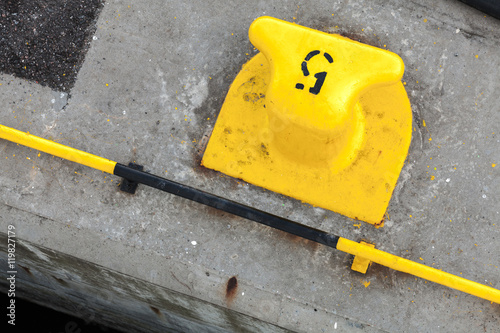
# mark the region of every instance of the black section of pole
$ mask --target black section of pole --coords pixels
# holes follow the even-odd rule
[[[485,13],[498,19],[500,19],[500,0],[458,0],[481,11]]]
[[[163,178],[146,172],[133,169],[130,167],[117,163],[114,170],[114,175],[139,183],[173,194],[217,209],[251,220],[282,231],[334,248],[336,247],[339,237],[295,222],[233,201]]]

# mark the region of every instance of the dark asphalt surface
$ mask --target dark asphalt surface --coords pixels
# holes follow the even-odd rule
[[[69,92],[75,83],[77,74],[83,62],[90,40],[95,29],[95,23],[103,4],[103,0],[1,0],[0,5],[0,71],[33,81],[49,87],[55,90]]]

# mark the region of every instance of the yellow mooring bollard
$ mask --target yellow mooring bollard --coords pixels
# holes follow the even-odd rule
[[[412,114],[410,104],[401,80],[404,70],[403,60],[394,53],[348,39],[339,35],[325,33],[273,18],[261,17],[253,22],[249,31],[250,40],[261,52],[245,64],[231,86],[219,115],[202,161],[204,166],[262,187],[341,214],[379,226],[383,223],[383,218],[408,152],[412,130]]]

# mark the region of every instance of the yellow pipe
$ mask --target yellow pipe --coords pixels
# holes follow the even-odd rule
[[[500,290],[471,281],[400,257],[395,256],[386,252],[340,237],[336,248],[341,251],[367,259],[395,270],[411,274],[418,277],[459,290],[496,303],[500,303]],[[7,140],[77,163],[112,174],[114,174],[114,170],[116,162],[94,155],[48,140],[14,129],[4,126],[0,124],[0,138]]]
[[[45,139],[15,129],[4,126],[0,124],[0,138],[14,142],[40,151],[77,163],[112,174],[113,174],[116,163],[110,160],[82,151]]]
[[[418,277],[455,289],[459,290],[496,303],[500,303],[500,290],[450,274],[434,268],[408,260],[374,248],[343,238],[339,238],[337,249],[350,254],[368,259],[373,262],[377,263],[395,270],[411,274]]]

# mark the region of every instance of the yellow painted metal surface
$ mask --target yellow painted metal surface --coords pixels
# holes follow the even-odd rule
[[[265,17],[256,20],[250,27],[250,39],[261,52],[245,64],[230,88],[202,160],[202,165],[254,184],[345,215],[377,225],[381,224],[406,156],[411,139],[412,116],[408,98],[400,80],[404,70],[402,60],[394,53],[356,42],[341,36],[324,33],[273,18]]]
[[[0,125],[0,138],[14,142],[40,151],[77,163],[88,166],[92,168],[113,174],[114,169],[116,162],[94,155],[42,138],[12,128]]]
[[[344,238],[340,238],[336,249],[356,256],[359,256],[392,269],[410,274],[442,285],[468,293],[487,300],[500,304],[500,290],[444,272],[440,270],[396,256],[386,252]]]
[[[366,273],[369,266],[370,266],[371,262],[370,260],[360,255],[356,255],[354,258],[351,268],[353,270],[361,273],[364,274]],[[362,241],[359,243],[368,246],[375,249],[375,245]]]

